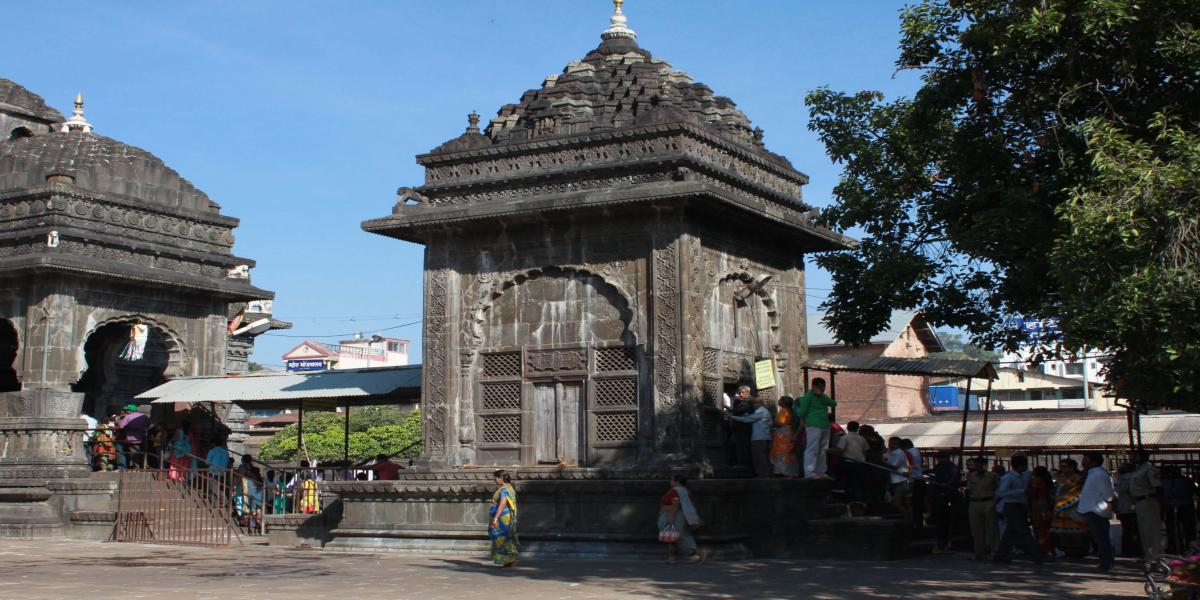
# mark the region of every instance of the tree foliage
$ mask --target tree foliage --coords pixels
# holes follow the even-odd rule
[[[1192,0],[1022,0],[926,0],[902,11],[899,68],[920,70],[923,84],[915,96],[888,101],[875,92],[843,93],[821,88],[809,94],[810,125],[845,172],[834,191],[836,203],[821,216],[827,225],[864,232],[858,249],[820,256],[817,263],[833,272],[834,288],[823,306],[827,323],[842,341],[861,344],[886,327],[892,310],[921,308],[932,321],[968,331],[978,346],[1016,348],[1019,336],[1003,326],[1010,316],[1061,317],[1062,339],[1044,353],[1074,353],[1089,347],[1114,351],[1110,374],[1125,396],[1164,404],[1195,395],[1198,388],[1196,226],[1200,203],[1196,196],[1196,138],[1200,114],[1200,5]]]
[[[420,455],[421,445],[411,445],[421,439],[421,423],[419,410],[404,412],[394,407],[365,407],[351,409],[349,444],[350,458],[357,461],[373,458],[381,453],[402,458],[411,458]],[[326,412],[306,412],[303,427],[307,457],[321,461],[334,461],[343,459],[345,436],[344,419],[342,415]],[[260,458],[267,460],[297,460],[297,454],[297,425],[293,424],[285,427],[271,437],[260,450]]]

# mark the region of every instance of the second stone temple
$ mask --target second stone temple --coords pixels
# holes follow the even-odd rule
[[[363,223],[367,231],[425,245],[423,388],[425,457],[432,468],[473,465],[646,470],[723,467],[719,409],[723,392],[752,379],[754,362],[772,358],[778,386],[761,392],[766,396],[800,393],[803,383],[797,368],[806,353],[804,254],[846,248],[848,239],[814,224],[815,211],[801,197],[807,178],[784,158],[765,149],[762,134],[733,103],[640,47],[619,6],[598,47],[501,110],[481,132],[478,115],[471,114],[466,132],[416,159],[426,170],[424,185],[401,189],[392,215]]]

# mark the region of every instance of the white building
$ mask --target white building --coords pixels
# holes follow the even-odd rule
[[[289,371],[337,370],[408,365],[409,340],[378,336],[364,337],[360,334],[356,338],[342,341],[338,344],[327,344],[310,340],[306,340],[282,356]]]

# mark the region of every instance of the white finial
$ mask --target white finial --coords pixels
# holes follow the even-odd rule
[[[636,39],[636,32],[627,27],[628,18],[622,13],[622,6],[625,0],[613,0],[615,10],[610,20],[610,26],[601,34],[601,38],[605,40],[622,38],[631,39]]]
[[[92,131],[93,127],[84,117],[83,100],[82,94],[78,93],[75,99],[73,114],[63,125],[61,131],[64,132],[79,132],[88,133]]]

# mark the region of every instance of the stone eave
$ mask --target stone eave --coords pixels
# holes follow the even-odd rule
[[[133,238],[118,236],[83,227],[79,227],[66,224],[64,216],[57,214],[32,226],[5,233],[0,233],[0,247],[4,246],[6,241],[44,240],[47,233],[52,230],[58,231],[60,239],[73,239],[85,242],[98,242],[105,245],[142,253],[225,267],[244,265],[252,268],[256,266],[256,261],[230,254],[221,254],[189,249]]]
[[[365,231],[416,243],[425,243],[430,231],[447,226],[468,225],[505,217],[526,216],[567,211],[579,211],[668,200],[683,200],[688,198],[707,199],[748,213],[752,216],[806,237],[810,251],[827,251],[847,249],[853,246],[853,240],[835,232],[811,224],[792,209],[788,209],[796,218],[765,213],[745,199],[703,182],[685,181],[681,182],[655,182],[631,185],[602,191],[591,190],[561,194],[550,194],[519,201],[452,205],[406,205],[400,208],[400,214],[364,221],[361,226]]]
[[[0,192],[0,202],[17,199],[49,199],[57,196],[104,202],[116,205],[126,209],[133,209],[170,217],[180,218],[236,229],[241,221],[237,218],[214,213],[152,203],[126,196],[104,192],[98,192],[70,184],[56,183],[41,184],[41,185],[7,189]]]
[[[236,280],[219,281],[208,278],[161,269],[149,268],[101,259],[63,254],[54,255],[44,254],[35,254],[0,258],[0,278],[29,273],[33,274],[51,272],[77,273],[104,279],[114,279],[159,285],[187,290],[200,290],[230,301],[248,301],[274,298],[274,293]]]
[[[674,133],[684,133],[704,142],[717,146],[778,175],[804,185],[810,181],[808,176],[792,167],[787,167],[739,144],[730,141],[701,127],[685,121],[670,122],[616,129],[592,131],[586,133],[549,136],[531,141],[503,144],[472,150],[445,152],[433,152],[417,155],[416,162],[422,166],[431,166],[458,163],[468,163],[476,159],[491,158],[514,155],[532,154],[545,150],[559,150],[605,142],[654,137]]]

